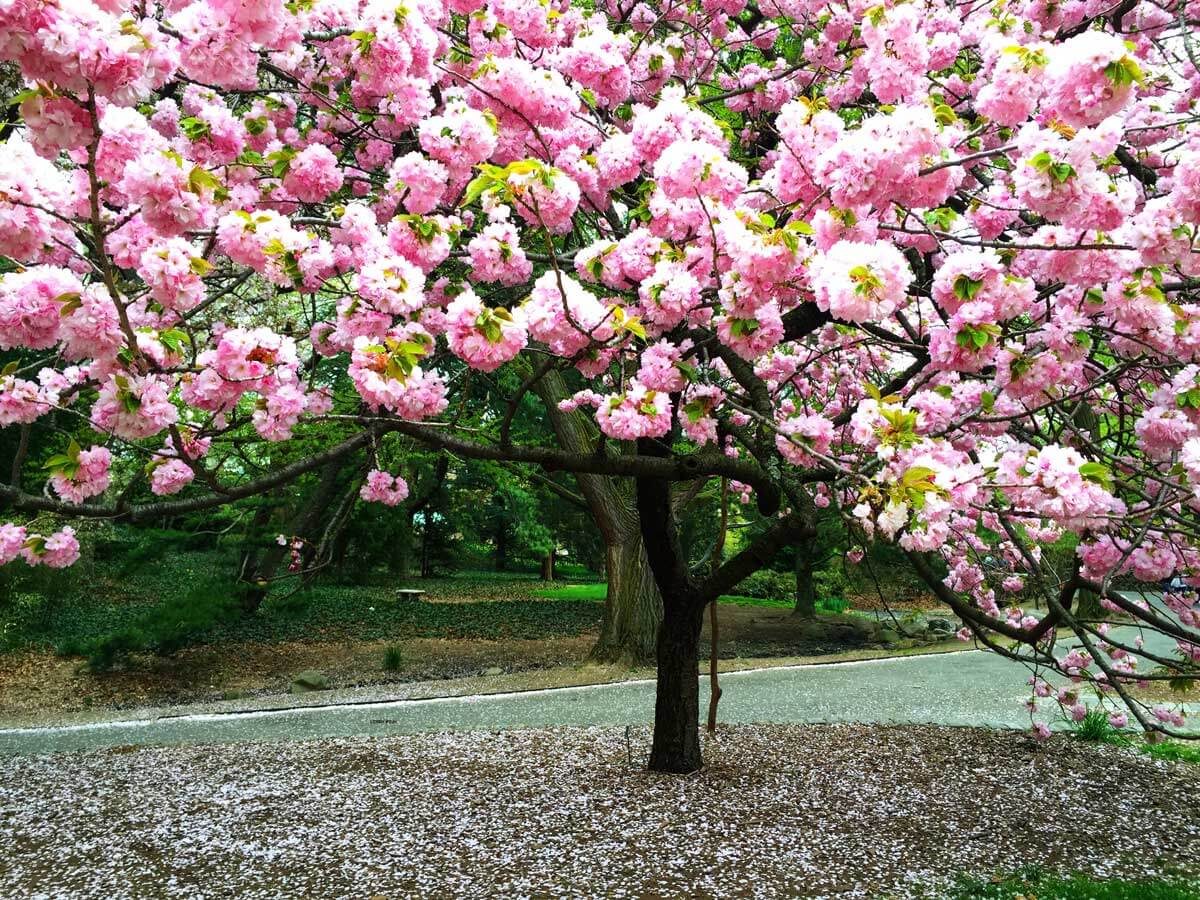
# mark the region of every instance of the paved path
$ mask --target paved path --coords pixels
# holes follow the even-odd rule
[[[0,730],[0,755],[82,750],[127,745],[161,745],[307,739],[356,735],[382,735],[436,731],[487,731],[563,725],[647,725],[653,720],[654,682],[641,681],[525,692],[425,700],[405,700],[233,713],[216,713],[52,727]],[[813,723],[930,724],[1028,728],[1029,719],[1021,704],[1028,694],[1024,667],[989,652],[967,652],[768,669],[723,674],[720,720],[732,723]],[[702,679],[701,704],[707,705],[707,679]]]

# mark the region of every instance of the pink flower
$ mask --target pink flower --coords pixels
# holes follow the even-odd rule
[[[178,421],[178,411],[169,399],[169,382],[163,376],[140,376],[112,375],[101,386],[98,399],[92,409],[91,422],[96,429],[103,432],[111,432],[127,440],[134,440],[152,436]]]
[[[795,466],[810,466],[818,464],[818,458],[807,452],[808,448],[822,455],[828,454],[833,438],[833,423],[823,415],[802,415],[786,419],[778,425],[780,433],[776,436],[776,446],[782,456]]]
[[[522,284],[528,280],[532,272],[532,265],[519,243],[520,237],[515,226],[508,222],[495,222],[486,226],[480,234],[471,239],[468,246],[472,270],[470,275],[474,281],[496,281],[508,286]]]
[[[433,211],[441,201],[447,185],[448,171],[440,162],[428,159],[415,151],[396,159],[391,168],[385,188],[400,198],[406,210],[410,213],[423,215]]]
[[[183,460],[176,458],[153,462],[149,477],[151,490],[156,496],[164,496],[176,494],[193,481],[194,475],[192,468]]]
[[[11,523],[0,524],[0,565],[6,564],[17,558],[21,553],[26,537],[26,528]]]
[[[650,390],[635,380],[630,382],[627,391],[623,394],[606,397],[597,411],[596,418],[602,432],[611,437],[622,440],[633,440],[643,437],[662,437],[670,431],[671,423],[670,399],[667,394]]]
[[[555,355],[571,358],[594,341],[606,341],[614,335],[609,312],[600,301],[569,276],[556,277],[555,272],[545,272],[534,284],[530,299],[520,308],[530,335],[536,340],[546,343]]]
[[[442,412],[447,406],[446,385],[438,373],[426,371],[418,364],[432,346],[432,338],[418,326],[410,325],[396,330],[378,342],[366,337],[355,338],[349,373],[360,395],[373,410],[383,407],[409,420],[417,421]]]
[[[291,159],[283,181],[283,188],[302,202],[318,202],[340,189],[344,180],[344,175],[335,156],[329,148],[320,144],[311,144]]]
[[[425,276],[412,262],[400,256],[390,255],[380,255],[366,263],[354,278],[354,284],[359,295],[377,310],[395,315],[402,315],[417,312],[425,303],[424,288]]]
[[[543,166],[529,173],[510,175],[507,180],[508,191],[512,194],[517,213],[531,226],[544,228],[554,234],[564,234],[573,228],[573,215],[579,203],[580,189],[575,181],[559,169]]]
[[[409,489],[405,480],[399,476],[394,476],[381,470],[375,469],[368,473],[366,481],[360,489],[360,497],[365,501],[382,503],[388,506],[396,506],[408,497]]]
[[[39,534],[32,534],[25,536],[18,552],[29,566],[45,565],[51,568],[65,568],[77,561],[80,555],[80,547],[73,528],[65,525],[61,530],[52,534],[47,537]],[[16,537],[16,533],[11,531],[5,534],[3,529],[11,529],[15,526],[0,526],[0,563],[10,561],[7,551]],[[19,529],[21,535],[24,536],[24,529]]]
[[[879,322],[906,303],[906,289],[914,277],[904,255],[892,244],[884,241],[867,244],[840,241],[824,253],[817,253],[810,267],[809,278],[818,306],[830,312],[835,318],[851,322]]]
[[[49,480],[55,492],[66,501],[79,504],[85,499],[102,493],[108,488],[110,477],[111,453],[106,447],[96,447],[81,451],[77,445],[73,444],[66,454],[54,467]]]
[[[62,304],[82,293],[83,286],[75,275],[64,269],[47,266],[39,266],[22,271],[13,272],[0,276],[0,349],[24,348],[29,349],[48,349],[58,341]]]
[[[698,196],[708,197],[731,205],[746,187],[748,177],[745,169],[733,161],[719,148],[701,141],[679,141],[667,146],[654,165],[654,177],[659,187],[669,199],[692,199]]]
[[[1093,125],[1122,109],[1132,97],[1134,83],[1142,78],[1140,68],[1121,39],[1109,33],[1090,29],[1054,47],[1045,71],[1046,94],[1044,106],[1065,123],[1075,128]]]
[[[492,371],[516,356],[526,344],[527,333],[523,323],[506,309],[485,307],[477,295],[468,288],[458,295],[446,309],[448,324],[447,339],[452,351],[474,368],[484,371]]]
[[[684,348],[677,346],[666,340],[662,340],[647,347],[642,353],[640,366],[637,377],[642,384],[653,390],[671,393],[681,391],[687,382],[683,367],[679,365]]]

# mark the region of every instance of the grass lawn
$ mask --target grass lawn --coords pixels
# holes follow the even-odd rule
[[[534,593],[538,596],[553,600],[589,601],[601,601],[605,599],[608,586],[603,582],[567,585],[551,588],[541,588]],[[721,595],[719,599],[719,603],[772,608],[792,608],[795,601],[758,598],[741,595]],[[838,613],[846,611],[845,601],[834,599],[818,601],[817,607],[820,612]]]
[[[1036,868],[1030,868],[1011,875],[989,879],[963,878],[945,895],[946,900],[1011,900],[1016,897],[1033,898],[1037,900],[1196,900],[1200,895],[1200,882],[1192,880],[1164,879],[1134,880],[1097,880],[1081,874],[1065,877],[1048,874]]]

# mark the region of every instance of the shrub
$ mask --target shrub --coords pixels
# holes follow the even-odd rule
[[[392,672],[398,671],[402,668],[404,660],[401,646],[396,644],[391,644],[385,648],[383,664],[384,670]]]
[[[1143,749],[1145,753],[1156,759],[1187,762],[1194,764],[1200,764],[1200,747],[1175,741],[1164,741],[1160,743],[1144,745]]]
[[[90,638],[65,642],[58,649],[65,655],[82,655],[87,657],[89,667],[96,671],[106,671],[129,654],[137,652],[150,652],[166,656],[198,641],[218,625],[237,617],[240,613],[235,583],[227,579],[203,579],[172,594],[161,604],[140,615],[132,622],[106,634]]]
[[[741,582],[734,593],[754,598],[786,602],[794,602],[796,586],[794,573],[765,569],[753,574]],[[814,574],[814,584],[819,607],[824,611],[844,611],[847,605],[843,600],[847,584],[844,574],[839,569],[817,570]],[[838,600],[842,603],[839,609],[831,608],[838,605]]]
[[[1075,727],[1075,735],[1081,740],[1089,742],[1108,742],[1117,736],[1118,732],[1109,721],[1107,714],[1103,711],[1098,709],[1092,709],[1085,716]]]
[[[849,607],[849,602],[841,597],[827,597],[817,601],[816,608],[818,613],[835,614],[839,615],[846,612]]]
[[[740,595],[763,599],[783,601],[794,599],[795,593],[795,579],[793,574],[764,569],[754,573],[740,583],[735,592]]]

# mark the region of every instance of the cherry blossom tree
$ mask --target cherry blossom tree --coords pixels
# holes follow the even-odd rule
[[[977,642],[1031,666],[1031,701],[1079,720],[1093,708],[1165,735],[1185,726],[1180,708],[1143,699],[1147,683],[1196,677],[1200,660],[1200,108],[1197,0],[835,4],[814,0],[605,0],[163,0],[0,0],[0,58],[16,63],[25,82],[0,144],[0,335],[0,425],[29,429],[59,417],[89,421],[96,440],[55,456],[45,493],[27,491],[16,476],[0,493],[16,521],[0,526],[0,563],[69,566],[80,550],[72,528],[39,529],[39,517],[94,517],[140,522],[260,495],[384,440],[415,441],[459,456],[635,481],[633,506],[663,609],[652,769],[683,772],[699,768],[697,645],[704,607],[791,544],[812,540],[818,509],[835,509],[862,541],[894,541]],[[736,502],[754,503],[773,523],[732,558],[696,571],[673,523],[690,490],[708,478],[728,479]],[[313,423],[337,423],[345,434],[315,453],[254,473],[224,449],[235,432],[282,443]],[[513,413],[532,391],[595,424],[555,445],[514,441]],[[398,473],[378,470],[362,486],[364,499],[399,504],[408,490]],[[1171,653],[1085,611],[1080,592],[1094,592],[1104,613],[1173,640]],[[1153,602],[1114,589],[1116,578],[1178,585]],[[1044,548],[1073,547],[1069,572],[1048,565]]]

